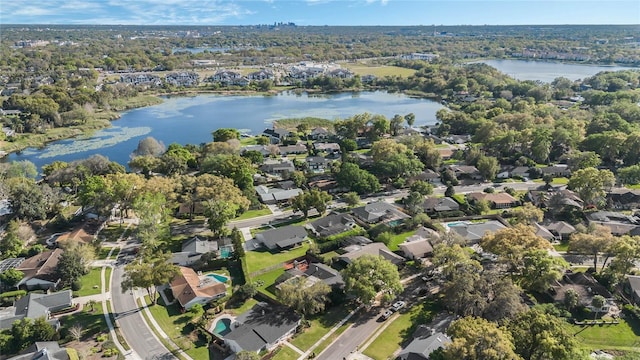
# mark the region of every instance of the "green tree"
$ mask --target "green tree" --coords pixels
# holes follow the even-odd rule
[[[133,209],[139,220],[136,231],[142,242],[143,251],[153,251],[170,238],[168,219],[168,205],[165,196],[159,192],[145,192],[136,197],[133,203]]]
[[[52,325],[48,323],[45,317],[39,317],[33,321],[30,332],[31,332],[31,342],[47,341],[51,341],[55,339],[56,335],[56,331]]]
[[[19,228],[19,224],[15,219],[9,222],[5,231],[4,237],[0,238],[0,256],[2,259],[18,257],[18,256],[22,251],[24,247],[24,243],[18,235]]]
[[[509,332],[493,323],[481,318],[471,317],[464,317],[464,318],[454,321],[447,330],[447,334],[453,338],[452,343],[445,346],[444,353],[444,359],[449,360],[514,360],[521,359],[514,351],[514,345]]]
[[[519,224],[532,225],[543,220],[544,213],[541,209],[535,206],[531,203],[525,203],[523,206],[512,210],[508,213],[511,215],[514,224]]]
[[[421,194],[422,195],[429,195],[433,193],[433,185],[430,183],[425,181],[419,180],[413,182],[410,186],[410,190],[413,192],[417,192]]]
[[[239,140],[240,138],[240,133],[237,129],[233,128],[222,128],[215,130],[212,134],[214,142],[226,142],[226,141],[234,139]]]
[[[568,311],[573,311],[579,304],[579,294],[575,291],[577,290],[570,288],[572,289],[569,289],[565,292],[563,302]]]
[[[564,272],[569,266],[561,257],[553,257],[545,250],[534,250],[526,253],[523,260],[523,266],[519,278],[519,284],[523,289],[540,293],[547,291],[556,281],[561,279]]]
[[[601,225],[594,225],[587,228],[587,232],[577,232],[571,235],[568,248],[569,252],[584,255],[592,256],[593,260],[594,270],[598,270],[597,264],[600,253],[608,253],[614,244],[616,240],[608,227]]]
[[[402,128],[402,123],[406,120],[400,115],[396,114],[390,121],[390,125],[391,135],[396,136],[398,135],[398,133]]]
[[[477,163],[477,168],[481,175],[485,180],[494,180],[499,170],[499,163],[495,157],[485,156],[481,156]]]
[[[578,170],[572,174],[568,184],[569,188],[577,193],[586,204],[593,204],[602,202],[605,196],[605,190],[612,187],[615,183],[615,177],[610,170],[600,170],[593,168],[587,168]]]
[[[321,216],[326,211],[327,205],[332,199],[332,196],[326,192],[317,189],[313,189],[310,191],[306,191],[298,195],[293,199],[292,204],[294,211],[299,211],[303,212],[305,218],[308,217],[309,209],[315,208]]]
[[[227,224],[236,214],[234,207],[224,201],[214,200],[205,201],[205,213],[207,217],[209,229],[213,232],[213,237],[222,237],[227,235],[228,231]]]
[[[336,175],[336,179],[339,185],[359,194],[370,194],[379,191],[381,186],[377,178],[366,170],[360,169],[358,165],[353,163],[345,162],[341,165],[340,171]]]
[[[250,150],[248,151],[244,151],[241,156],[246,158],[250,160],[252,164],[257,165],[261,165],[264,161],[264,156],[260,151],[254,150]]]
[[[406,114],[404,118],[407,123],[409,127],[413,127],[413,126],[415,122],[415,115],[412,113]]]
[[[510,322],[507,326],[513,337],[513,341],[517,354],[526,360],[539,360],[554,359],[563,360],[586,359],[575,339],[569,331],[561,319],[535,308],[519,315],[514,321]]]
[[[355,206],[359,204],[361,200],[359,195],[355,192],[348,192],[343,195],[343,198],[346,204],[350,207],[351,207]]]
[[[407,210],[411,215],[415,215],[424,211],[421,205],[425,202],[425,197],[419,192],[415,191],[411,191],[403,200],[404,205]]]
[[[544,250],[551,247],[548,241],[536,235],[534,228],[526,225],[519,224],[513,227],[500,230],[494,233],[487,234],[481,239],[481,243],[482,248],[499,256],[506,263],[513,273],[518,271],[522,266],[523,259],[528,252],[534,250]]]
[[[28,221],[42,219],[46,218],[47,208],[47,204],[45,196],[41,187],[35,183],[32,179],[26,180],[27,179],[11,183],[9,186],[9,198],[12,211],[17,218]]]
[[[154,305],[155,305],[157,300],[157,287],[171,281],[179,272],[179,268],[169,262],[171,255],[170,253],[157,252],[152,254],[145,256],[139,260],[126,265],[125,270],[124,278],[121,285],[123,292],[137,288],[145,288]]]
[[[241,232],[236,228],[238,227],[234,227],[231,232],[231,235],[230,235],[234,249],[235,254],[237,258],[241,258],[245,256],[245,251],[243,243],[243,236]]]
[[[14,269],[8,269],[0,273],[0,282],[2,286],[6,289],[10,289],[15,287],[18,283],[24,276],[24,272]]]
[[[84,244],[72,243],[65,247],[64,251],[60,256],[58,263],[57,270],[60,276],[62,283],[68,286],[78,280],[89,272],[91,263],[95,257],[95,249],[90,245]]]
[[[312,284],[308,284],[308,277],[300,277],[295,277],[281,284],[278,291],[278,298],[283,304],[292,308],[299,314],[305,316],[312,315],[323,311],[328,300],[328,296],[332,289],[328,285],[321,281],[316,282]]]
[[[601,308],[606,304],[606,300],[603,296],[599,295],[596,295],[592,298],[591,305],[595,310],[594,311],[594,319],[597,318]]]
[[[342,271],[342,275],[345,282],[345,291],[355,297],[360,302],[364,304],[370,304],[378,292],[383,294],[383,301],[389,301],[402,292],[403,288],[400,279],[397,267],[390,262],[379,256],[366,255],[356,259]]]
[[[604,271],[611,274],[615,282],[618,283],[624,279],[625,275],[630,274],[636,263],[640,258],[640,237],[636,236],[631,237],[631,236],[626,235],[619,238],[608,248],[608,252],[612,255],[613,259],[609,265]]]

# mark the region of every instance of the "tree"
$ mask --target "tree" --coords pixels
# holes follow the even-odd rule
[[[599,295],[596,295],[592,298],[591,305],[594,309],[594,319],[597,318],[601,308],[606,304],[606,300],[603,296]]]
[[[398,135],[398,133],[402,128],[402,123],[406,120],[400,115],[396,114],[390,121],[390,125],[391,135],[396,136]]]
[[[447,334],[452,337],[453,342],[445,346],[444,353],[444,359],[449,360],[516,360],[521,358],[514,351],[515,348],[509,332],[493,323],[481,318],[471,317],[464,317],[464,318],[454,321],[447,330]]]
[[[343,198],[346,204],[350,207],[357,206],[360,202],[360,196],[355,192],[348,192],[343,195]]]
[[[143,156],[147,156],[147,155],[156,157],[160,155],[165,152],[165,145],[161,142],[152,137],[147,137],[139,141],[137,148],[132,152],[132,157]]]
[[[481,156],[477,163],[477,168],[481,175],[485,180],[493,180],[496,176],[500,168],[497,160],[495,157],[485,156]]]
[[[122,292],[136,288],[145,288],[154,305],[156,304],[157,296],[157,289],[156,287],[170,282],[179,272],[179,268],[169,262],[171,255],[170,253],[157,252],[144,257],[139,260],[126,265],[124,277],[122,284]]]
[[[575,289],[571,288],[565,292],[563,302],[568,311],[573,311],[579,304],[579,296]]]
[[[248,150],[250,151],[245,151],[240,155],[250,160],[252,164],[257,165],[261,165],[264,161],[264,156],[260,151],[254,150]]]
[[[508,213],[512,216],[513,223],[517,224],[532,225],[535,223],[542,221],[544,214],[543,210],[535,206],[531,203],[525,203],[523,206],[512,210]]]
[[[612,279],[617,283],[624,279],[625,275],[630,274],[636,263],[640,258],[640,237],[636,236],[631,237],[631,236],[626,235],[619,238],[609,247],[608,251],[613,257],[613,259],[608,267],[604,271],[612,275]]]
[[[544,250],[551,247],[548,241],[536,235],[534,228],[526,225],[519,224],[511,228],[502,229],[496,232],[485,235],[481,240],[481,244],[482,248],[497,255],[501,256],[510,268],[512,272],[516,272],[521,268],[523,259],[528,252],[534,250]]]
[[[327,205],[332,199],[331,195],[326,192],[316,189],[312,189],[314,190],[304,192],[298,195],[293,199],[292,204],[294,211],[299,211],[303,212],[305,218],[308,217],[308,213],[310,209],[315,208],[321,216],[326,211]]]
[[[557,280],[561,279],[565,269],[568,268],[568,264],[560,257],[553,257],[545,250],[533,250],[527,252],[524,257],[522,270],[519,276],[519,284],[523,289],[540,293],[547,291]]]
[[[411,215],[415,215],[423,211],[422,205],[425,201],[425,197],[419,192],[415,191],[411,191],[403,200],[404,205],[407,210]]]
[[[600,170],[593,168],[587,168],[583,169],[580,169],[573,173],[568,183],[568,187],[577,193],[586,204],[595,204],[599,202],[602,202],[605,196],[605,189],[610,188],[615,184],[615,175],[609,170]]]
[[[319,281],[309,284],[307,277],[300,277],[295,277],[281,284],[278,291],[278,298],[283,304],[292,308],[299,314],[304,316],[316,314],[323,311],[328,300],[328,295],[332,290],[326,283]]]
[[[8,223],[4,236],[5,237],[0,238],[0,258],[4,259],[9,258],[13,258],[17,257],[22,251],[24,247],[24,243],[18,235],[19,227],[19,223],[15,220],[13,220]]]
[[[413,182],[410,186],[410,190],[413,192],[417,192],[421,194],[422,195],[429,195],[433,193],[433,185],[430,183],[425,181],[419,180]]]
[[[236,228],[238,227],[234,227],[231,232],[231,235],[230,235],[234,249],[235,254],[238,259],[244,257],[245,255],[245,251],[243,243],[243,236],[241,232]]]
[[[451,197],[455,195],[455,189],[453,185],[449,184],[446,188],[444,196],[445,195],[447,197]]]
[[[352,294],[359,301],[364,304],[369,304],[380,291],[383,295],[383,301],[389,301],[402,292],[403,288],[400,279],[397,267],[390,262],[379,256],[366,255],[356,259],[342,271],[342,275],[345,282],[345,292]]]
[[[539,309],[535,308],[521,314],[513,321],[508,324],[507,327],[511,333],[517,354],[526,360],[543,360],[547,359],[562,360],[585,359],[584,353],[582,354],[576,341],[572,334],[568,332],[566,327],[562,320]]]
[[[254,352],[244,350],[237,353],[236,352],[235,359],[238,360],[260,360],[261,356]]]
[[[142,242],[143,250],[153,251],[163,242],[170,238],[168,219],[168,207],[166,199],[162,193],[156,192],[145,192],[136,197],[133,203],[133,208],[139,220],[136,230],[138,235]]]
[[[213,236],[217,238],[225,236],[228,231],[227,224],[232,218],[236,216],[236,212],[233,206],[226,202],[217,200],[210,200],[205,202],[205,213],[207,217],[209,229],[213,232]]]
[[[69,246],[65,247],[64,251],[60,256],[58,263],[57,270],[60,275],[62,283],[68,286],[89,272],[91,263],[95,257],[95,249],[90,245],[86,244],[70,243]]]
[[[24,276],[24,272],[11,268],[13,269],[8,269],[0,273],[0,284],[5,288],[14,288],[18,283]]]
[[[44,219],[46,217],[47,209],[47,205],[42,188],[31,179],[24,179],[17,182],[12,182],[9,186],[9,198],[12,210],[16,217],[27,221],[40,219]]]
[[[69,333],[74,340],[79,342],[82,337],[83,333],[83,328],[81,324],[75,324],[69,329]]]
[[[240,138],[240,133],[237,129],[233,128],[222,128],[215,130],[212,134],[214,142],[226,142],[226,141],[234,139],[239,140]]]
[[[409,127],[413,127],[413,125],[415,122],[415,115],[412,113],[406,114],[404,118],[407,123]]]
[[[52,325],[48,323],[46,318],[43,315],[42,317],[36,318],[33,322],[30,329],[31,335],[31,340],[34,342],[45,341],[49,341],[54,340],[56,335],[56,331]]]
[[[596,272],[598,268],[597,266],[599,254],[608,252],[612,247],[615,242],[615,240],[609,228],[603,225],[596,225],[588,227],[586,232],[576,232],[570,236],[568,251],[574,253],[592,256],[593,260],[594,269]]]
[[[359,194],[367,194],[379,191],[381,186],[377,178],[372,174],[365,170],[359,168],[357,164],[345,162],[341,166],[340,171],[336,175],[336,179],[339,185]]]

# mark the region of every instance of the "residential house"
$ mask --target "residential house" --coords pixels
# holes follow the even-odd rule
[[[425,213],[430,214],[442,213],[443,212],[459,211],[460,209],[458,202],[453,199],[449,197],[426,197],[423,203],[422,207]]]
[[[412,60],[432,61],[438,58],[438,54],[422,53],[412,53],[410,54],[405,54],[400,56],[401,59]]]
[[[248,79],[254,81],[274,80],[275,79],[275,75],[274,74],[271,70],[266,69],[262,69],[257,71],[249,73],[247,76]]]
[[[412,181],[418,181],[416,180],[425,181],[431,183],[440,183],[440,174],[430,169],[426,169],[421,173],[412,177],[411,178]]]
[[[240,153],[243,154],[248,151],[257,151],[261,153],[264,157],[271,155],[271,150],[270,150],[268,145],[248,145],[240,148]]]
[[[204,305],[210,302],[223,297],[226,295],[226,286],[213,277],[206,276],[200,276],[191,268],[180,266],[178,275],[171,281],[170,286],[173,296],[185,310],[188,310],[196,304]]]
[[[278,306],[262,302],[255,305],[249,310],[243,313],[237,317],[230,327],[231,331],[222,337],[226,346],[233,352],[236,353],[243,351],[254,352],[268,351],[274,348],[283,341],[295,334],[297,328],[300,324],[300,317],[289,309],[283,306]]]
[[[264,204],[276,204],[289,202],[304,191],[298,188],[287,189],[277,188],[269,188],[263,185],[260,185],[255,187],[256,192],[260,199]]]
[[[22,114],[22,111],[20,110],[10,110],[0,109],[0,116],[18,116]]]
[[[557,165],[549,166],[538,168],[538,170],[543,176],[546,175],[550,175],[554,177],[570,177],[571,175],[571,171],[567,164],[558,164]]]
[[[554,235],[555,240],[568,240],[570,235],[577,231],[571,224],[562,221],[552,222],[543,226]]]
[[[295,171],[295,167],[292,161],[288,159],[279,158],[281,159],[265,159],[262,165],[258,168],[265,173],[272,175],[278,176],[282,176],[284,174],[290,174]]]
[[[261,232],[255,235],[255,239],[270,250],[276,250],[278,251],[296,246],[301,244],[307,240],[307,232],[304,227],[300,226],[290,225]]]
[[[351,78],[354,76],[353,72],[352,72],[347,69],[338,68],[333,70],[329,71],[327,75],[331,77],[345,79]]]
[[[278,144],[285,140],[287,137],[291,136],[291,132],[288,130],[280,128],[274,128],[272,129],[265,129],[262,134],[263,136],[267,136],[272,144]]]
[[[348,191],[349,190],[344,188],[338,187],[337,181],[330,179],[320,179],[314,180],[309,182],[308,186],[312,189],[316,189],[327,192],[331,194]]]
[[[241,78],[242,80],[242,75],[238,72],[230,70],[223,70],[218,71],[210,77],[210,81],[215,82],[219,82],[226,85],[235,85]]]
[[[454,172],[454,173],[458,179],[464,179],[481,180],[482,178],[481,174],[475,166],[463,165],[449,165],[447,168]]]
[[[122,74],[119,81],[127,85],[142,86],[161,86],[162,83],[160,77],[155,75],[149,74],[144,73],[144,74]]]
[[[640,218],[630,215],[626,215],[622,213],[607,211],[598,211],[586,214],[587,220],[590,224],[599,224],[608,227],[613,235],[618,236],[628,234],[633,236],[636,235],[640,235]]]
[[[607,201],[611,204],[614,209],[624,209],[626,210],[640,208],[640,190],[632,190],[624,188],[615,188],[610,190],[607,194]]]
[[[464,144],[470,141],[471,139],[471,135],[450,135],[445,138],[447,142],[451,144],[455,144],[460,145]]]
[[[448,223],[446,224],[449,231],[453,231],[468,241],[469,243],[474,244],[479,242],[486,233],[494,233],[507,227],[497,220],[489,220],[485,222],[460,222]]]
[[[316,142],[312,144],[314,148],[317,152],[330,153],[339,153],[341,152],[340,145],[337,143],[324,143]]]
[[[61,235],[57,238],[57,243],[63,246],[67,244],[73,244],[71,243],[80,244],[89,244],[93,242],[95,238],[95,236],[88,233],[85,229],[83,224],[78,227],[70,232],[65,233]]]
[[[527,191],[527,199],[533,203],[536,207],[547,207],[547,208],[555,203],[565,207],[572,207],[578,209],[583,209],[583,201],[577,194],[570,190],[566,189],[557,189],[553,188],[547,191],[531,190]]]
[[[405,260],[402,257],[392,252],[384,243],[378,242],[374,242],[366,245],[351,245],[342,249],[346,252],[337,258],[347,264],[351,264],[356,259],[362,256],[367,255],[380,256],[396,265],[400,264]]]
[[[525,166],[514,167],[510,172],[510,177],[514,177],[525,178],[529,176],[529,172],[530,168]]]
[[[566,273],[561,280],[551,287],[550,292],[555,302],[564,303],[565,294],[569,289],[573,289],[579,296],[579,304],[593,311],[597,311],[602,314],[604,314],[608,312],[613,304],[613,296],[606,288],[598,282],[589,274],[579,272],[577,273]],[[599,309],[595,309],[591,304],[593,297],[597,295],[603,296],[607,300],[603,306]]]
[[[353,217],[347,214],[331,214],[307,224],[305,227],[318,237],[326,237],[343,233],[355,228],[357,226]]]
[[[305,159],[307,164],[310,171],[316,173],[323,173],[329,169],[330,165],[333,161],[322,156],[310,156]]]
[[[68,352],[67,348],[59,346],[58,342],[54,341],[47,341],[45,342],[36,342],[21,352],[21,354],[10,358],[7,360],[70,360],[71,358]]]
[[[0,311],[0,329],[9,329],[15,321],[27,318],[34,320],[43,316],[47,322],[55,328],[58,329],[60,325],[59,320],[50,314],[73,307],[72,290],[65,290],[63,291],[45,294],[34,293],[30,293],[16,301],[14,305]]]
[[[332,287],[336,287],[340,288],[344,286],[344,282],[339,271],[336,270],[325,264],[314,262],[309,262],[305,259],[300,261],[295,261],[292,263],[284,266],[288,269],[274,282],[279,289],[280,284],[290,281],[292,278],[303,277],[307,278],[307,285],[310,286],[320,281]]]
[[[631,293],[632,300],[636,305],[640,306],[640,276],[632,275],[628,275],[626,276],[628,281],[629,289]]]
[[[514,197],[507,193],[494,193],[474,192],[466,195],[467,199],[477,202],[478,201],[488,201],[492,208],[499,209],[503,209],[512,207],[518,204],[518,200],[514,198]]]
[[[284,146],[284,145],[279,146],[280,154],[284,156],[290,154],[303,154],[307,153],[308,149],[307,148],[304,144],[300,143],[297,144]]]
[[[405,360],[426,360],[430,359],[430,356],[434,351],[444,347],[452,342],[451,338],[445,334],[440,332],[430,332],[421,336],[414,336],[413,340],[408,344],[406,348],[402,349],[398,355],[398,359]]]
[[[217,241],[211,241],[207,239],[202,239],[197,236],[191,238],[183,241],[181,251],[172,253],[172,263],[181,266],[187,266],[191,265],[200,259],[205,254],[211,252],[216,252],[219,250]]]
[[[361,207],[355,208],[352,211],[353,215],[362,221],[368,224],[372,224],[381,222],[385,222],[389,225],[395,225],[410,217],[395,206],[383,201],[366,204],[367,205]]]
[[[323,127],[316,127],[310,132],[309,137],[313,140],[326,140],[330,138],[333,135],[332,132],[327,129]]]
[[[433,253],[433,247],[428,239],[411,239],[411,242],[408,238],[405,242],[399,244],[399,248],[405,258],[412,260],[417,260],[422,259]]]
[[[182,87],[190,87],[197,86],[199,82],[199,74],[192,72],[177,72],[173,73],[166,74],[165,81],[173,86]]]
[[[556,239],[555,235],[552,233],[545,227],[537,223],[534,223],[533,226],[536,232],[535,235],[543,238],[549,241],[552,241]]]
[[[28,258],[14,268],[24,273],[24,277],[17,285],[17,287],[29,290],[40,289],[47,290],[56,288],[61,280],[57,270],[59,259],[64,250],[58,248],[57,249],[45,251]]]
[[[446,161],[452,158],[454,154],[454,152],[452,149],[446,148],[440,148],[436,149],[440,155],[441,159]]]

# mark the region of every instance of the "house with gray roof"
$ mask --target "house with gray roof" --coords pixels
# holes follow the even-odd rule
[[[66,347],[60,347],[56,341],[48,341],[46,342],[36,342],[21,352],[21,354],[10,358],[7,360],[70,360],[70,357]]]
[[[631,215],[627,215],[622,213],[609,211],[595,211],[597,212],[590,213],[586,215],[589,224],[599,224],[608,227],[613,235],[618,236],[629,234],[633,236],[636,235],[640,235],[640,218]]]
[[[396,265],[403,263],[405,259],[391,251],[384,243],[378,242],[374,242],[366,245],[353,245],[342,248],[347,252],[341,255],[337,258],[347,264],[352,263],[356,259],[362,256],[367,255],[380,256]]]
[[[4,309],[0,313],[0,329],[9,329],[15,320],[21,320],[25,318],[34,319],[44,317],[48,323],[57,329],[60,326],[58,318],[52,318],[50,314],[61,310],[69,308],[73,305],[72,298],[72,290],[65,290],[63,291],[46,294],[30,293],[16,301],[14,306]]]
[[[405,219],[410,218],[410,216],[401,211],[395,206],[383,201],[370,203],[352,210],[353,215],[366,223],[371,224],[385,221],[384,222],[392,225]]]
[[[344,286],[344,282],[340,272],[322,263],[313,262],[309,263],[306,259],[301,261],[294,261],[291,268],[286,270],[275,282],[277,288],[279,285],[297,277],[303,277],[307,278],[307,284],[310,286],[319,281],[321,281],[330,286],[335,286],[340,287]]]
[[[399,243],[399,248],[405,258],[412,260],[418,260],[424,258],[428,255],[433,254],[433,247],[428,239],[417,239],[412,241],[406,241],[400,244]]]
[[[427,214],[433,214],[442,212],[459,211],[460,208],[458,203],[453,199],[449,197],[428,197],[423,201],[422,207]]]
[[[303,192],[301,189],[297,188],[288,189],[276,188],[269,188],[263,185],[260,185],[255,187],[256,192],[260,199],[262,203],[267,204],[275,204],[288,202]]]
[[[445,334],[440,332],[436,332],[430,335],[427,335],[414,338],[409,345],[398,354],[398,358],[402,360],[429,360],[431,353],[438,349],[442,348],[452,342],[451,338]]]
[[[454,231],[468,241],[469,243],[474,244],[479,242],[486,233],[494,233],[507,227],[497,220],[487,220],[489,221],[479,223],[465,222],[459,222],[446,224],[450,231]]]
[[[566,222],[563,221],[553,222],[543,226],[553,234],[556,240],[568,240],[569,236],[575,232],[576,232],[576,228],[570,224]]]
[[[265,173],[278,176],[282,176],[285,173],[292,173],[295,171],[295,167],[292,161],[285,159],[279,158],[281,159],[265,159],[263,164],[258,168]]]
[[[307,224],[305,227],[318,237],[326,237],[339,234],[355,228],[356,224],[352,216],[345,214],[331,214]]]
[[[307,232],[304,227],[300,226],[291,225],[261,232],[255,235],[255,239],[270,250],[276,250],[278,251],[296,246],[307,240]]]
[[[640,276],[630,275],[626,275],[629,285],[629,289],[631,293],[633,302],[637,305],[640,305]]]
[[[537,223],[534,223],[533,226],[536,232],[536,236],[538,236],[550,241],[554,240],[555,238],[554,234],[553,234],[545,227]]]
[[[201,259],[202,255],[213,251],[217,252],[219,248],[217,241],[212,241],[194,236],[194,237],[183,241],[181,252],[176,252],[172,254],[172,263],[181,266],[188,266]]]
[[[286,307],[273,305],[262,302],[255,305],[249,310],[237,317],[231,325],[231,330],[228,334],[221,336],[226,344],[232,352],[237,353],[243,351],[256,352],[267,351],[272,349],[280,343],[293,335],[300,324],[300,317]]]

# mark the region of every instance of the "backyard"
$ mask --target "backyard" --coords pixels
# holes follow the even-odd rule
[[[613,325],[595,325],[589,326],[573,325],[569,325],[570,331],[579,342],[586,347],[592,350],[597,349],[607,349],[627,351],[638,351],[640,348],[640,321],[627,316],[627,319],[618,319],[621,323]]]
[[[309,248],[309,244],[305,242],[300,246],[290,250],[287,250],[275,253],[270,252],[265,249],[261,249],[249,251],[246,252],[245,260],[247,263],[248,274],[252,274],[257,271],[285,262],[289,260],[304,256]]]

